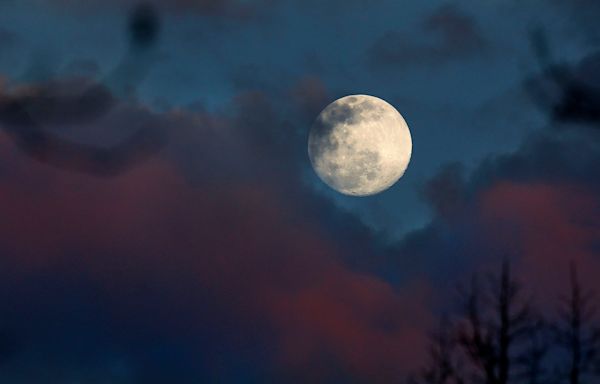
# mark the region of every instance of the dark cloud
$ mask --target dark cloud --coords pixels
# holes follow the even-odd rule
[[[109,91],[99,84],[90,84],[86,82],[75,81],[64,83],[51,83],[38,87],[29,87],[14,93],[4,92],[0,97],[0,123],[2,128],[15,142],[21,150],[36,159],[61,168],[84,172],[102,176],[110,176],[124,171],[137,162],[154,154],[162,148],[167,138],[165,128],[160,126],[160,122],[147,119],[145,125],[130,133],[117,144],[102,146],[87,144],[66,138],[52,131],[52,125],[66,125],[71,124],[84,125],[95,121],[102,117],[115,107],[115,101]],[[111,135],[132,126],[131,122],[121,121],[111,128]]]
[[[430,225],[407,236],[397,251],[407,257],[419,259],[419,268],[434,276],[433,281],[439,281],[441,274],[465,277],[465,271],[484,267],[505,257],[515,260],[529,287],[543,295],[544,303],[548,303],[548,293],[556,294],[565,278],[564,273],[570,260],[577,261],[585,271],[584,282],[591,287],[598,288],[598,281],[592,277],[600,272],[600,260],[593,248],[600,238],[600,198],[600,174],[597,166],[600,162],[600,134],[589,123],[584,124],[574,115],[571,121],[562,121],[560,130],[552,118],[549,127],[532,132],[517,150],[511,153],[489,157],[475,168],[467,178],[459,165],[446,166],[422,189],[423,197],[430,203],[436,214]]]
[[[133,9],[129,17],[128,36],[131,45],[118,66],[98,81],[89,75],[96,75],[97,65],[91,60],[77,60],[70,65],[71,70],[89,72],[75,77],[70,71],[63,77],[54,76],[41,82],[31,82],[36,77],[27,76],[31,84],[0,89],[0,123],[2,128],[15,142],[20,149],[35,159],[61,168],[103,176],[113,176],[125,171],[135,164],[155,154],[164,147],[167,140],[167,131],[160,118],[147,109],[135,104],[131,97],[144,78],[146,72],[153,62],[152,55],[160,30],[160,21],[156,9],[148,3],[142,3]],[[94,145],[79,141],[56,133],[57,127],[64,130],[65,126],[77,126],[81,132],[113,113],[110,129],[103,129],[104,139],[114,138],[111,144]],[[120,142],[114,144],[115,134]],[[134,117],[140,122],[133,122]]]
[[[542,75],[527,82],[528,89],[536,102],[542,107],[558,122],[591,124],[596,127],[600,127],[600,52],[596,51],[588,55],[577,65],[570,66],[559,61],[544,31],[538,30],[532,34],[532,44],[538,60],[543,70]]]
[[[570,261],[576,261],[585,271],[584,283],[594,289],[600,288],[594,276],[600,273],[599,259],[593,248],[600,238],[598,215],[600,211],[599,184],[593,180],[598,172],[595,165],[600,159],[597,146],[583,146],[585,139],[554,142],[552,148],[547,148],[548,141],[544,139],[532,140],[513,154],[490,159],[478,168],[470,177],[462,190],[453,188],[461,180],[446,169],[428,185],[438,185],[443,189],[450,185],[453,192],[458,192],[448,204],[445,200],[431,200],[435,208],[442,207],[428,226],[409,234],[401,241],[396,250],[398,256],[390,260],[396,273],[426,273],[440,294],[440,307],[448,309],[455,295],[456,285],[472,273],[496,267],[501,259],[508,258],[515,264],[527,287],[538,296],[544,308],[552,304],[559,293],[566,278],[565,272]],[[568,158],[568,153],[578,152],[575,158]],[[411,258],[411,263],[399,261]],[[544,158],[537,157],[544,152]]]
[[[47,125],[67,125],[80,124],[98,119],[105,115],[117,104],[117,100],[107,88],[86,78],[74,77],[45,83],[37,85],[18,87],[12,92],[5,90],[2,101],[5,121],[10,121],[14,124],[27,124],[25,120],[29,118]],[[13,109],[11,118],[10,116],[9,108]]]
[[[438,65],[462,58],[481,55],[487,51],[489,47],[478,26],[476,20],[471,17],[455,6],[451,5],[444,5],[428,16],[422,23],[421,28],[424,33],[418,34],[434,40],[432,42],[420,41],[419,36],[415,36],[414,32],[408,33],[397,30],[388,31],[373,44],[369,51],[370,60],[376,65],[383,66],[403,67],[413,65]]]

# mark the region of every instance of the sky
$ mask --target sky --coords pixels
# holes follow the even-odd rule
[[[0,5],[0,380],[12,383],[237,383],[298,382],[355,383],[399,382],[425,361],[428,333],[440,313],[452,307],[455,286],[473,274],[509,258],[532,293],[548,304],[565,287],[568,262],[578,262],[583,283],[600,290],[596,277],[600,270],[600,101],[600,30],[596,22],[600,8],[593,0],[396,1],[392,0],[158,0],[142,3],[132,0],[3,0]],[[326,187],[313,172],[307,153],[308,132],[318,113],[335,99],[351,94],[370,94],[388,101],[402,113],[412,131],[413,155],[406,173],[390,190],[367,198],[346,197]],[[582,102],[571,91],[582,85],[591,97]],[[566,86],[555,78],[560,71]]]

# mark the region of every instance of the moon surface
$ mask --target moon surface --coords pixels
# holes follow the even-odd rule
[[[330,104],[320,113],[311,129],[309,136],[308,149],[309,158],[317,175],[329,186],[340,193],[352,196],[367,196],[379,193],[389,188],[402,177],[410,161],[412,150],[412,140],[408,126],[401,114],[387,102],[376,97],[365,95],[351,95],[339,99]]]

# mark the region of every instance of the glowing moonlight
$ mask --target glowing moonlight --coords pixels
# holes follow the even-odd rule
[[[409,129],[404,119],[396,109],[385,101],[375,97],[366,95],[352,95],[337,100],[325,108],[316,119],[309,136],[308,151],[311,162],[317,174],[327,185],[341,193],[353,196],[366,196],[375,194],[386,190],[402,177],[410,161],[412,150],[412,141]]]

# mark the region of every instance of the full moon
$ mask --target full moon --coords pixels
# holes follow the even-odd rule
[[[412,140],[408,126],[401,114],[392,106],[384,100],[369,95],[350,95],[337,100],[329,105],[320,113],[311,129],[309,136],[308,149],[309,158],[317,175],[329,186],[340,193],[353,196],[367,196],[379,193],[389,188],[402,177],[410,161],[412,150]]]

